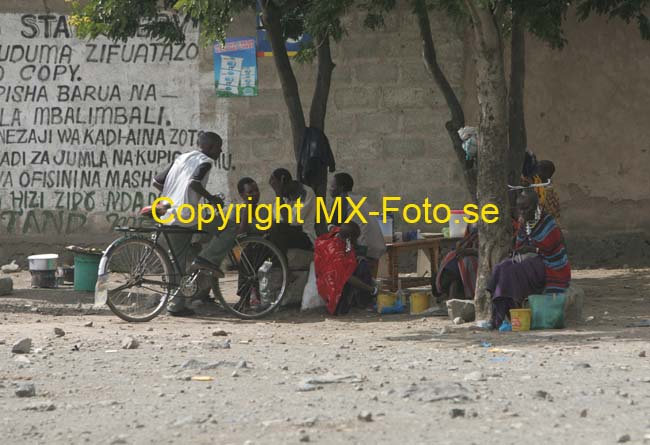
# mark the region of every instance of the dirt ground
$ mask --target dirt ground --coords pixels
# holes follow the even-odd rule
[[[39,291],[28,289],[23,275],[12,295],[0,298],[0,435],[2,444],[150,444],[176,443],[199,444],[382,443],[425,444],[548,443],[581,444],[650,443],[650,327],[627,327],[650,318],[650,270],[587,270],[574,272],[574,282],[585,290],[585,321],[563,330],[502,333],[479,331],[470,324],[455,326],[446,318],[403,315],[380,316],[363,310],[338,318],[286,308],[267,321],[243,322],[219,312],[183,320],[164,316],[143,324],[127,324],[106,311],[90,311],[92,296],[67,290]],[[30,354],[11,354],[12,344],[27,336],[34,342]],[[34,397],[17,397],[15,391],[27,382],[35,385]],[[140,342],[137,349],[122,349],[122,342],[128,335]],[[65,336],[56,336],[53,328],[63,329]],[[220,329],[228,335],[215,336]]]

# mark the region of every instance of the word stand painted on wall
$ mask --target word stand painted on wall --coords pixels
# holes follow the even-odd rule
[[[244,96],[258,96],[257,62],[256,58],[255,39],[251,38],[227,38],[224,45],[217,43],[214,46],[214,66],[216,94],[221,97]]]

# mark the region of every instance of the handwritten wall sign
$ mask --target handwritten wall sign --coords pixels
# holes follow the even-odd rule
[[[116,224],[130,221],[141,206],[149,204],[157,195],[152,186],[153,177],[180,154],[196,147],[200,126],[199,71],[200,51],[197,31],[189,29],[185,44],[172,45],[137,37],[119,44],[103,38],[91,41],[76,39],[64,15],[0,14],[2,37],[0,44],[0,235],[40,233],[78,233],[85,230],[90,222],[107,232]],[[227,169],[231,163],[225,154],[215,168]]]

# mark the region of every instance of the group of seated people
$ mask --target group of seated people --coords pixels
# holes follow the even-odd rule
[[[279,223],[273,223],[265,234],[286,256],[289,249],[314,251],[314,264],[319,293],[325,301],[330,314],[344,314],[355,304],[367,306],[379,291],[374,279],[377,273],[378,263],[386,248],[377,219],[368,216],[362,225],[357,215],[346,222],[352,210],[344,198],[350,197],[355,203],[360,201],[353,193],[354,181],[348,173],[337,173],[331,179],[328,191],[332,198],[342,197],[342,218],[324,230],[316,225],[316,197],[312,188],[294,179],[288,170],[280,168],[273,171],[268,184],[284,204],[288,204]],[[513,217],[514,238],[512,251],[508,257],[495,266],[487,287],[492,299],[492,324],[497,329],[507,317],[510,309],[520,307],[529,295],[537,293],[561,293],[568,288],[571,275],[564,239],[558,224],[559,202],[552,188],[534,186],[548,182],[556,169],[551,161],[537,161],[532,153],[527,153],[522,174],[522,183],[529,186],[518,196]],[[183,204],[196,207],[201,199],[213,205],[223,204],[223,200],[205,189],[213,161],[221,156],[222,140],[216,133],[207,132],[199,134],[199,149],[179,156],[165,171],[156,176],[154,186],[166,196],[174,199],[176,208]],[[464,239],[446,256],[432,285],[435,292],[448,297],[474,298],[478,265],[478,234],[476,228],[469,226]],[[256,232],[260,229],[243,214],[238,224],[223,225],[219,218],[203,229],[213,237],[193,261],[190,270],[209,270],[217,277],[221,276],[220,264],[232,247],[237,234]],[[252,204],[253,212],[260,200],[259,185],[251,178],[240,179],[237,188],[242,201]],[[191,233],[170,234],[170,247],[176,251],[186,252],[191,239]],[[181,315],[185,310],[184,296],[178,294],[167,306],[172,315]],[[181,253],[177,259],[180,264],[186,265],[187,253]],[[163,208],[161,213],[167,215],[173,208]],[[296,204],[301,202],[300,219]],[[183,224],[173,220],[170,224]]]
[[[368,306],[378,291],[374,278],[377,272],[379,260],[386,248],[383,236],[377,220],[373,218],[367,218],[367,222],[363,225],[356,214],[346,223],[351,210],[345,198],[349,197],[358,203],[358,197],[353,194],[354,181],[350,174],[337,172],[330,180],[328,190],[331,198],[341,198],[341,219],[335,218],[326,232],[317,237],[317,226],[315,216],[315,193],[310,187],[295,180],[287,169],[276,169],[271,175],[269,184],[276,194],[285,204],[289,204],[295,212],[297,200],[301,203],[301,223],[294,212],[293,216],[283,215],[282,222],[273,224],[265,234],[255,227],[254,218],[252,225],[244,212],[236,229],[238,234],[249,233],[263,234],[278,247],[285,256],[289,249],[300,249],[314,252],[314,261],[319,293],[325,300],[328,311],[333,314],[345,314],[355,305],[363,307]],[[258,183],[248,176],[239,180],[237,187],[240,198],[251,206],[247,211],[254,211],[260,200],[260,193]]]

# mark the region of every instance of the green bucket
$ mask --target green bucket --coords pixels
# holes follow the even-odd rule
[[[98,270],[101,258],[101,255],[92,255],[74,254],[74,291],[81,291],[94,292],[98,274]]]
[[[543,295],[529,295],[528,301],[532,314],[531,329],[535,330],[540,329],[561,329],[565,327],[565,322],[564,309],[566,301],[566,294],[545,294]]]

